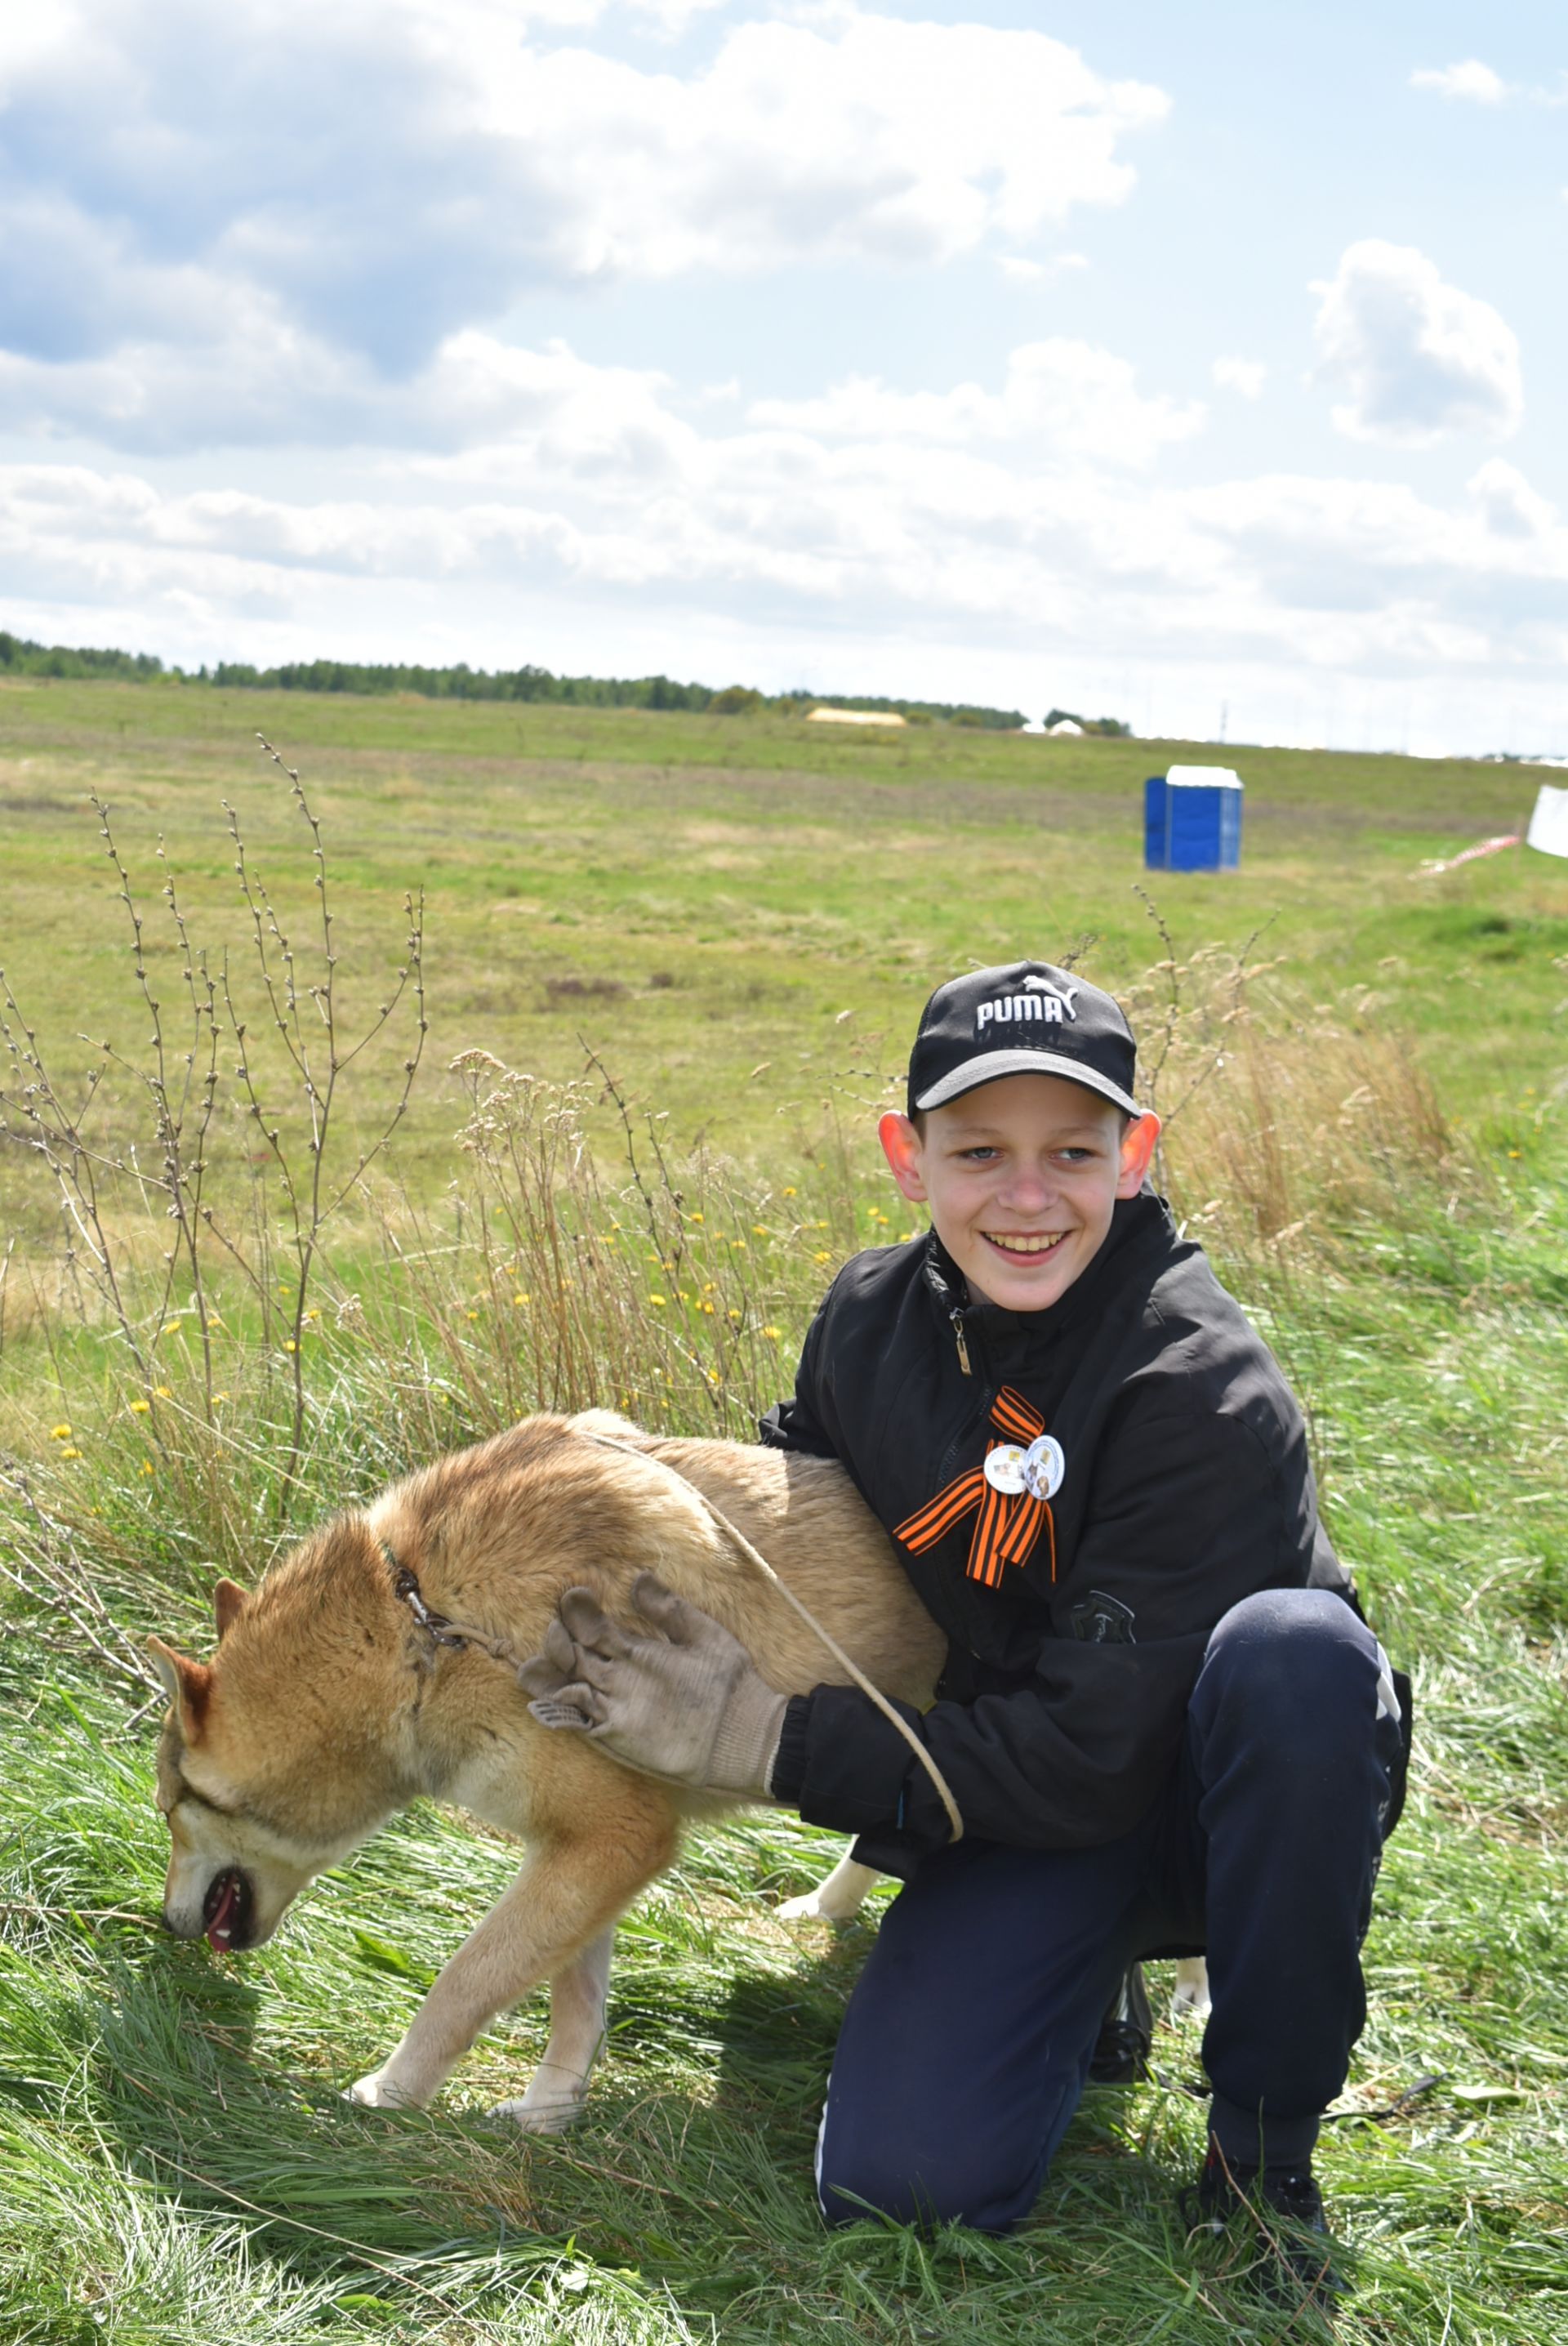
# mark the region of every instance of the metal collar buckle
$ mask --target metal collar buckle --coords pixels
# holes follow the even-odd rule
[[[408,1566],[399,1565],[392,1548],[382,1542],[382,1553],[393,1573],[393,1593],[395,1597],[407,1604],[415,1621],[440,1646],[463,1650],[469,1641],[465,1635],[454,1627],[448,1617],[433,1612],[423,1600],[416,1576]]]

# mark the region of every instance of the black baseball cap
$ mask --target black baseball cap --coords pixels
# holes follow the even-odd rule
[[[1041,962],[1021,961],[963,974],[937,988],[922,1013],[909,1066],[908,1112],[911,1115],[944,1105],[983,1084],[1023,1072],[1052,1075],[1081,1084],[1135,1117],[1144,1114],[1133,1096],[1137,1048],[1126,1018],[1110,994],[1062,969]]]

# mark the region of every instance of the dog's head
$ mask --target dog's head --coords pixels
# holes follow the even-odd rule
[[[280,1656],[235,1651],[254,1644],[242,1619],[252,1600],[234,1583],[224,1579],[215,1591],[219,1651],[210,1662],[193,1661],[155,1637],[146,1645],[170,1700],[157,1754],[157,1802],[168,1823],[173,1849],[164,1891],[163,1920],[173,1935],[187,1940],[205,1935],[215,1951],[227,1953],[256,1946],[271,1937],[290,1903],[315,1875],[343,1859],[392,1804],[384,1801],[368,1810],[363,1770],[351,1765],[337,1736],[321,1731],[323,1708],[312,1688],[277,1665]]]

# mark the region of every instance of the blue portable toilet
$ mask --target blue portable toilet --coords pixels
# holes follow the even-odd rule
[[[1207,871],[1234,870],[1239,866],[1243,783],[1233,770],[1217,767],[1176,765],[1145,781],[1145,867],[1151,870]]]

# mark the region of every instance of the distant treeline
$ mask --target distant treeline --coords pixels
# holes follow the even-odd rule
[[[865,696],[818,695],[800,690],[770,697],[739,684],[718,688],[658,676],[630,678],[564,676],[535,665],[491,672],[460,663],[448,667],[320,660],[291,662],[270,668],[225,661],[187,672],[153,656],[90,648],[48,647],[0,631],[0,672],[62,678],[174,682],[229,688],[378,696],[408,693],[424,698],[744,714],[769,709],[786,713],[820,706],[889,710],[917,723],[939,720],[986,729],[1011,729],[1024,724],[1023,712],[980,706]]]

